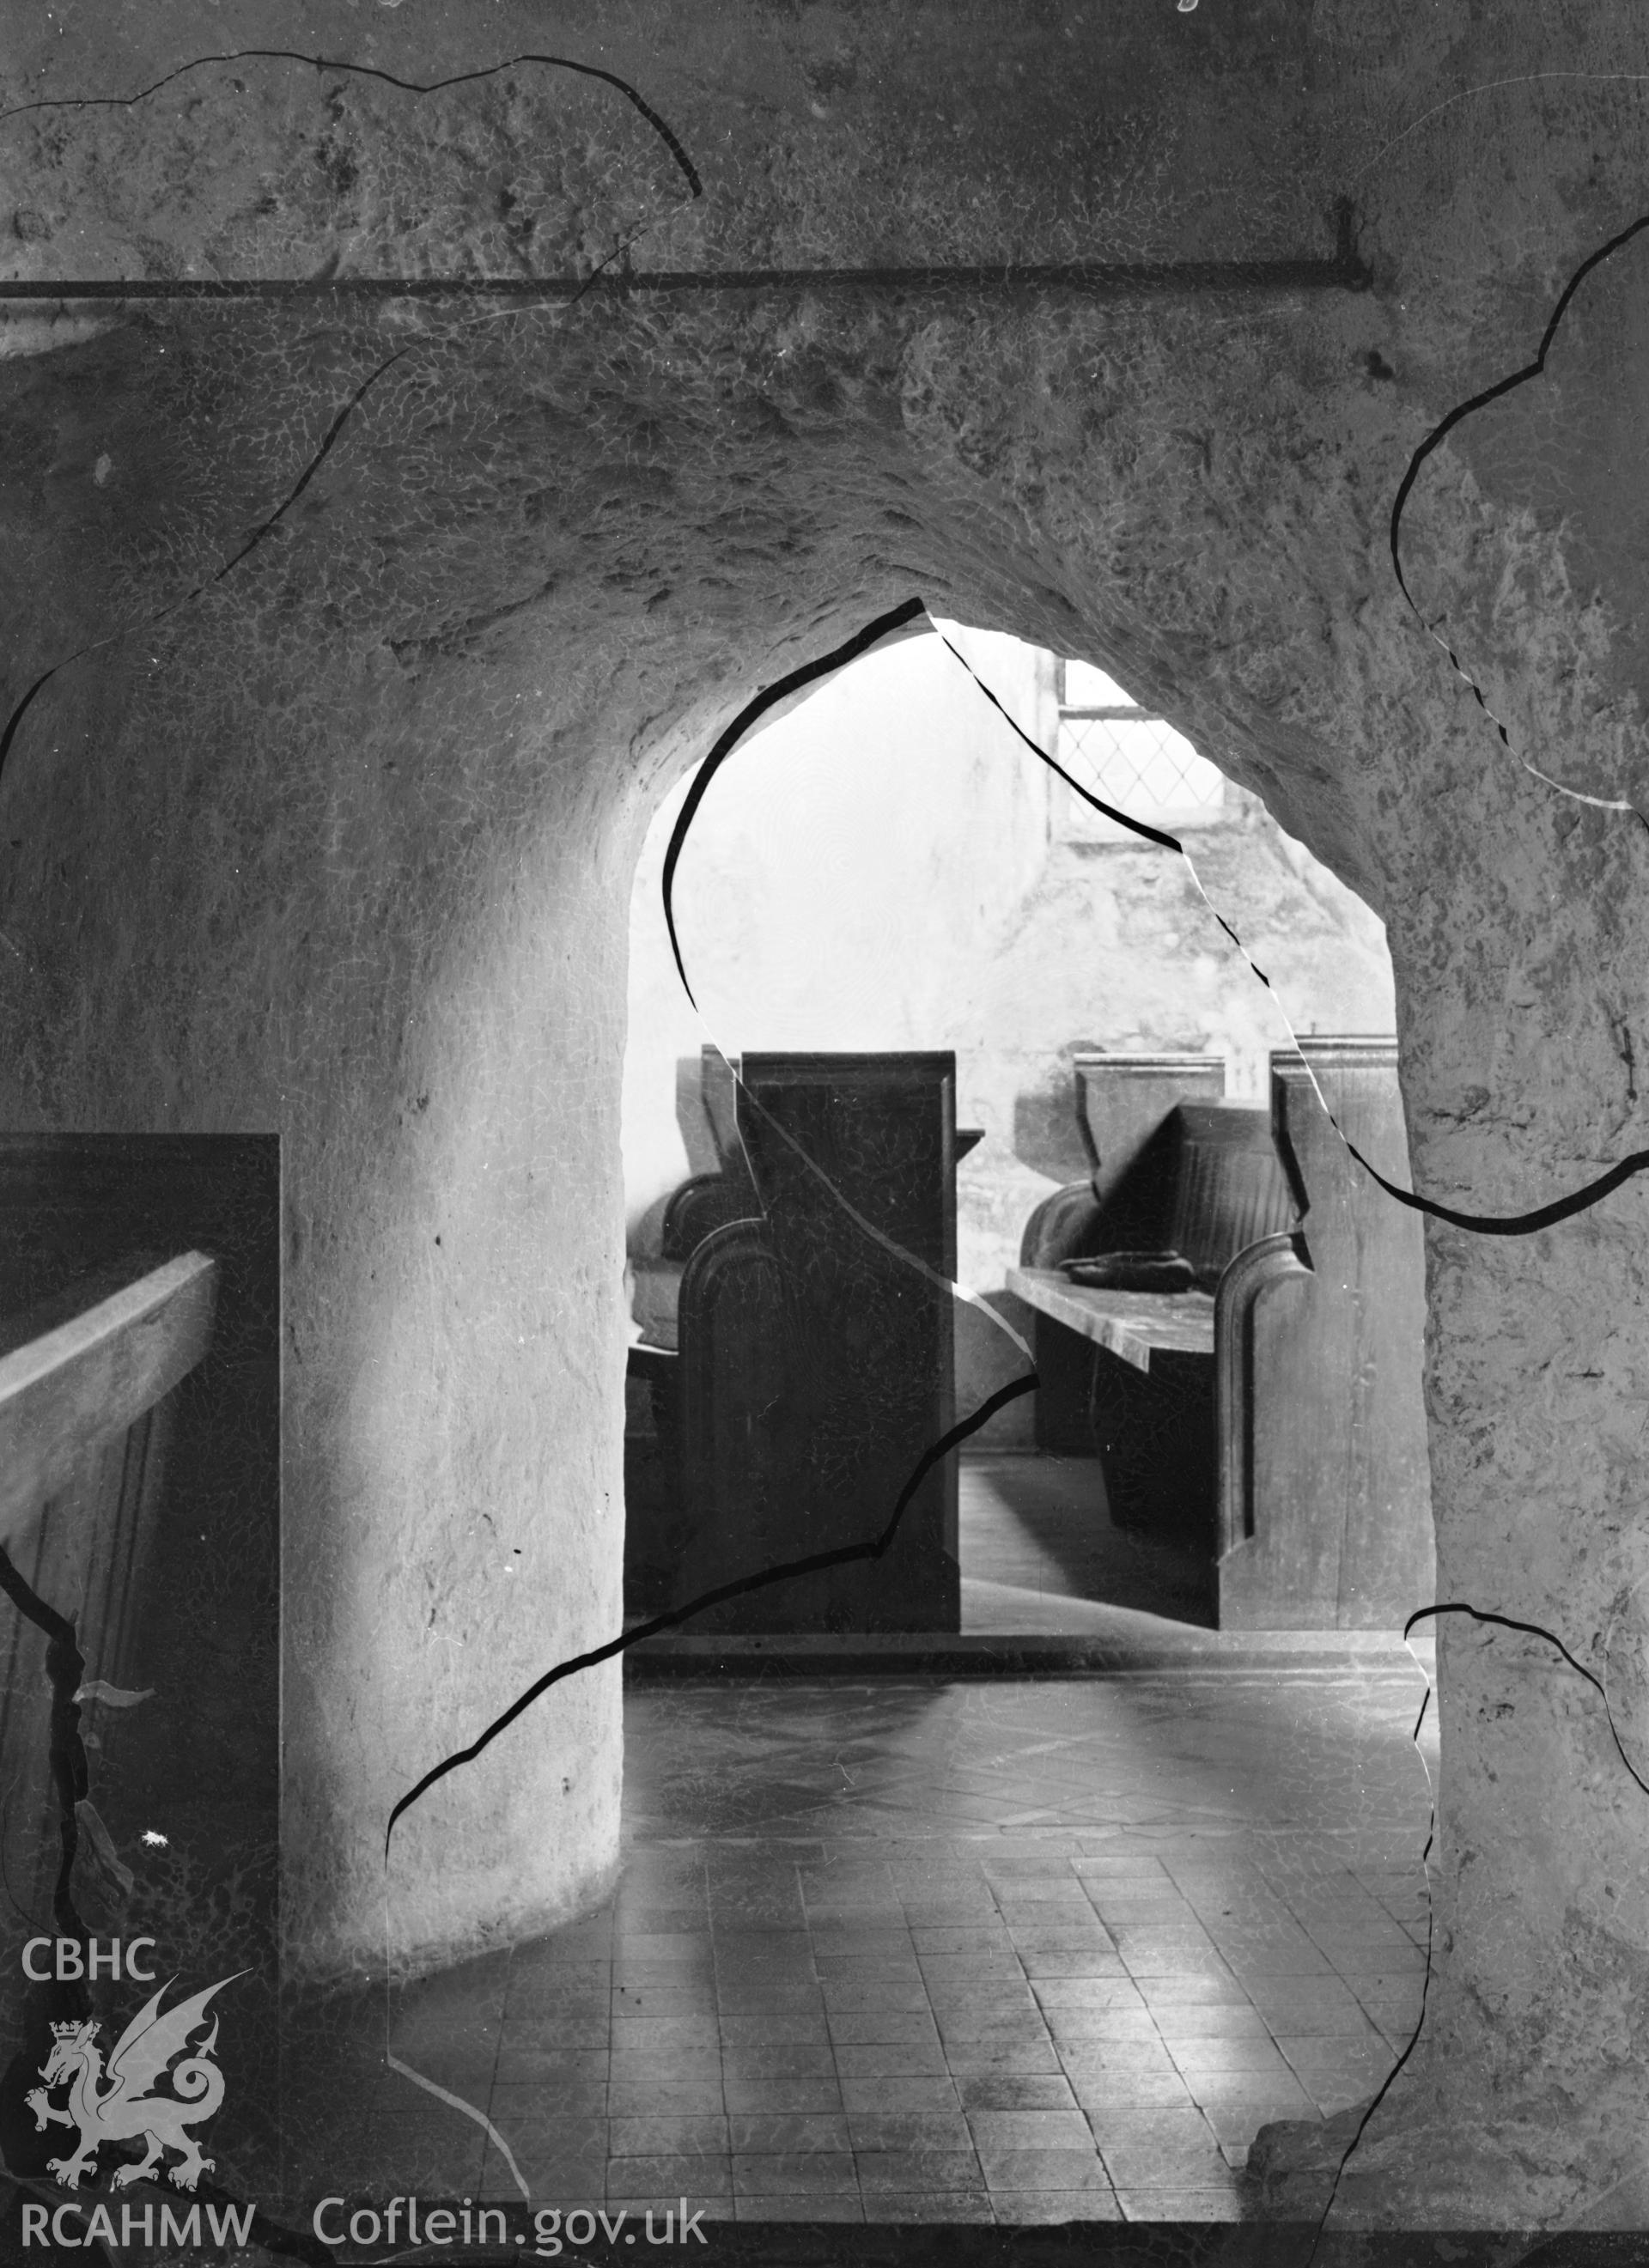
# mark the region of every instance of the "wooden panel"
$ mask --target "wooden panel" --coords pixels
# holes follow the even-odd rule
[[[1279,1145],[1308,1204],[1302,1227],[1314,1273],[1267,1289],[1256,1309],[1253,1335],[1252,1538],[1221,1566],[1221,1622],[1233,1627],[1393,1628],[1432,1596],[1434,1569],[1421,1368],[1424,1318],[1424,1250],[1419,1217],[1391,1201],[1354,1162],[1321,1109],[1307,1073],[1307,1058],[1349,1138],[1373,1157],[1406,1158],[1395,1041],[1316,1039],[1272,1057],[1273,1115]]]
[[[1185,1104],[1176,1107],[1169,1123],[1177,1132],[1173,1221],[1166,1244],[1192,1263],[1203,1288],[1211,1293],[1226,1267],[1248,1245],[1292,1226],[1295,1214],[1293,1197],[1265,1113],[1235,1107]]]
[[[1211,1356],[1214,1351],[1215,1305],[1213,1296],[1198,1292],[1176,1294],[1118,1292],[1076,1285],[1057,1271],[1015,1269],[1008,1271],[1007,1288],[1044,1314],[1140,1371],[1150,1372],[1153,1352]]]
[[[127,1686],[139,1573],[156,1514],[172,1388],[199,1362],[210,1336],[217,1270],[203,1255],[190,1252],[123,1285],[0,1356],[0,1542],[27,1587],[73,1624],[85,1681]],[[0,1771],[8,1790],[0,1852],[7,1878],[24,1891],[32,1914],[49,1913],[61,1866],[60,1804],[50,1774],[52,1696],[47,1635],[14,1606],[4,1612],[4,1684],[0,1690]],[[90,1751],[99,1749],[102,1702],[82,1704],[78,1731]],[[26,1315],[10,1319],[9,1339],[28,1328]],[[61,1296],[34,1308],[35,1316],[63,1307]]]
[[[1041,1201],[1027,1218],[1021,1237],[1020,1264],[1026,1268],[1049,1269],[1066,1258],[1084,1256],[1092,1249],[1093,1233],[1101,1218],[1101,1210],[1088,1182],[1078,1182],[1063,1186]]]
[[[1214,1557],[1218,1491],[1215,1361],[1211,1352],[1161,1349],[1147,1373],[1103,1351],[1096,1359],[1092,1403],[1093,1438],[1103,1469],[1110,1518],[1120,1526],[1138,1530],[1143,1539],[1193,1550],[1211,1563]]]
[[[954,1057],[938,1053],[743,1057],[739,1126],[777,1263],[784,1309],[785,1386],[771,1425],[794,1546],[779,1556],[855,1544],[880,1532],[922,1456],[954,1423],[953,1279],[955,1272]],[[883,1560],[858,1563],[751,1602],[752,1628],[957,1630],[960,1620],[955,1459],[948,1456],[924,1478]]]
[[[1109,1190],[1086,1248],[1094,1252],[1177,1253],[1193,1263],[1202,1288],[1212,1292],[1224,1268],[1246,1244],[1292,1224],[1296,1208],[1285,1170],[1277,1152],[1268,1116],[1263,1110],[1235,1105],[1177,1104],[1140,1146],[1127,1170]]]
[[[1279,1233],[1240,1255],[1222,1284],[1218,1304],[1220,1503],[1218,1617],[1220,1628],[1333,1628],[1340,1553],[1339,1527],[1321,1507],[1334,1493],[1336,1455],[1332,1425],[1324,1425],[1316,1382],[1343,1374],[1351,1347],[1336,1330],[1336,1310],[1324,1308],[1317,1279],[1298,1256],[1294,1238]]]
[[[1046,1266],[1095,1248],[1093,1233],[1104,1205],[1128,1176],[1149,1136],[1181,1101],[1218,1101],[1225,1093],[1226,1066],[1223,1056],[1189,1053],[1114,1054],[1094,1052],[1073,1057],[1074,1105],[1093,1172],[1086,1189],[1087,1205],[1060,1205],[1067,1192],[1057,1192],[1040,1227],[1077,1230],[1078,1237],[1055,1248],[1045,1233],[1035,1249],[1027,1236],[1020,1257],[1026,1266]],[[1042,1384],[1034,1407],[1035,1440],[1040,1449],[1057,1454],[1091,1454],[1093,1445],[1091,1400],[1093,1359],[1091,1350],[1045,1319],[1038,1319],[1034,1348]]]
[[[715,1048],[705,1044],[701,1050],[701,1100],[723,1173],[743,1177],[743,1155],[738,1130],[737,1097],[740,1058],[725,1057]]]
[[[1047,1454],[1088,1457],[1094,1454],[1090,1410],[1093,1367],[1099,1351],[1093,1344],[1042,1313],[1032,1316],[1031,1344],[1039,1382],[1034,1400],[1034,1438],[1037,1447]]]
[[[74,1621],[85,1681],[100,1680],[122,1690],[135,1685],[132,1647],[140,1575],[157,1515],[173,1396],[143,1413],[125,1433],[100,1440],[84,1452],[51,1495],[9,1537],[10,1556],[26,1584],[48,1604],[62,1605]],[[8,1794],[0,1818],[0,1859],[5,1877],[33,1915],[49,1915],[61,1863],[60,1806],[50,1772],[52,1693],[46,1634],[19,1612],[0,1607],[0,1771]],[[79,1732],[94,1758],[122,1712],[97,1699],[80,1704]],[[101,1800],[107,1801],[95,1769],[92,1779]]]
[[[1112,1196],[1148,1139],[1169,1112],[1181,1101],[1219,1102],[1226,1091],[1226,1063],[1223,1056],[1201,1054],[1093,1054],[1077,1055],[1073,1060],[1078,1115],[1085,1124],[1095,1163],[1092,1186],[1101,1204]]]
[[[219,2151],[237,2158],[279,2130],[276,2060],[279,1594],[280,1186],[278,1144],[273,1136],[0,1135],[0,1351],[9,1354],[183,1254],[203,1253],[216,1268],[212,1339],[196,1366],[122,1437],[93,1447],[10,1543],[15,1568],[50,1609],[73,1620],[87,1677],[148,1694],[131,1708],[89,1698],[77,1704],[92,1802],[122,1861],[138,1874],[145,1913],[207,1917],[218,1974],[246,1970],[234,1988],[237,2022],[218,2043],[228,2089],[217,2131]],[[33,2028],[59,1989],[25,1985],[17,1970],[23,1939],[50,1923],[49,1896],[62,1863],[61,1806],[49,1778],[78,1764],[42,1674],[48,1641],[13,1597],[0,1603],[5,1722],[0,1732],[4,1879],[0,1955],[20,1990],[16,2014]],[[104,1938],[136,1926],[83,1833],[72,1891],[81,1918]],[[294,1258],[316,1224],[295,1206],[286,1226]],[[314,1360],[315,1349],[294,1335],[289,1359]],[[141,1838],[152,1829],[168,1839],[151,1849]]]
[[[652,1615],[681,1603],[687,1596],[677,1562],[681,1510],[680,1358],[676,1349],[634,1342],[628,1348],[627,1377],[644,1395],[650,1421],[646,1428],[627,1427],[624,1456],[624,1599],[626,1614]],[[676,1315],[670,1318],[671,1337],[675,1336]]]
[[[204,1255],[192,1253],[175,1259],[66,1323],[0,1359],[0,1542],[4,1542],[68,1480],[88,1449],[123,1432],[199,1360],[210,1336],[215,1294],[216,1267]]]
[[[788,1224],[836,1238],[843,1229],[858,1234],[841,1200],[880,1235],[948,1281],[955,1275],[955,1057],[949,1052],[879,1054],[747,1055],[742,1059],[739,1127],[766,1217],[782,1241]]]
[[[759,1203],[739,1160],[725,1171],[693,1176],[672,1192],[661,1221],[659,1256],[664,1262],[683,1263],[706,1235],[733,1220],[755,1217],[759,1211]]]
[[[678,1431],[677,1486],[670,1492],[653,1533],[631,1555],[648,1584],[645,1605],[672,1607],[807,1550],[798,1535],[784,1464],[792,1370],[778,1263],[760,1222],[728,1224],[703,1240],[683,1272],[678,1315],[679,1403],[654,1395],[664,1447],[673,1425]],[[762,1630],[784,1604],[758,1592],[709,1610],[692,1625],[700,1631]]]
[[[938,1054],[744,1057],[735,1160],[718,1186],[702,1178],[672,1203],[673,1251],[684,1259],[674,1335],[680,1348],[680,1502],[655,1500],[636,1454],[626,1585],[632,1606],[659,1608],[793,1559],[872,1540],[887,1522],[920,1457],[954,1423],[953,1293],[955,1258],[954,1057]],[[886,1556],[756,1591],[707,1611],[699,1630],[957,1629],[961,1614],[953,1458],[924,1477]],[[663,1271],[637,1270],[636,1311],[650,1343],[669,1343]],[[736,1182],[741,1219],[703,1233]]]
[[[159,1687],[162,1699],[118,1721],[121,1804],[177,1806],[186,1787],[188,1805],[212,1820],[211,1863],[267,1844],[277,1800],[281,1339],[279,1145],[274,1136],[0,1135],[0,1307],[7,1319],[48,1306],[55,1323],[185,1252],[204,1252],[216,1264],[216,1309],[210,1346],[173,1395],[163,1511],[140,1581],[134,1681]],[[287,1228],[294,1257],[315,1224],[295,1208]],[[289,1359],[313,1359],[313,1348],[294,1336]]]
[[[1094,1348],[1041,1312],[1032,1317],[1033,1353],[1039,1381],[1034,1411],[1034,1440],[1038,1448],[1052,1454],[1091,1456],[1093,1453],[1090,1406]],[[1064,1258],[1079,1256],[1087,1251],[1102,1211],[1088,1181],[1080,1181],[1054,1190],[1031,1211],[1021,1234],[1020,1267],[1048,1270]]]

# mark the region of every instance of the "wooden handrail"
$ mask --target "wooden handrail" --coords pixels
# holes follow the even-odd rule
[[[217,1263],[196,1251],[170,1262],[0,1360],[0,1544],[65,1484],[87,1448],[121,1433],[163,1397],[202,1358],[210,1339],[216,1297]]]

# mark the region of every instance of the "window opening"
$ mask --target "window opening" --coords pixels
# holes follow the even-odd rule
[[[1064,769],[1102,799],[1145,823],[1173,832],[1220,823],[1230,815],[1223,774],[1169,723],[1137,703],[1106,674],[1088,663],[1061,659],[1055,671],[1057,714],[1056,756]],[[1055,779],[1054,833],[1063,842],[1140,844],[1140,837],[1086,804],[1063,781]]]

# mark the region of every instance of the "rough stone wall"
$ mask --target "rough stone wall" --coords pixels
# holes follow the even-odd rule
[[[1586,1182],[1636,1142],[1645,829],[1543,784],[1520,759],[1605,799],[1642,797],[1637,254],[1586,285],[1560,368],[1457,430],[1417,483],[1406,526],[1410,581],[1506,723],[1508,750],[1393,582],[1389,504],[1417,445],[1446,411],[1524,364],[1578,264],[1638,213],[1647,35],[1625,0],[1482,11],[1288,1],[1239,11],[667,9],[512,8],[334,26],[354,56],[428,77],[527,48],[584,55],[641,85],[703,170],[697,202],[629,107],[451,90],[417,142],[471,151],[417,256],[481,267],[519,210],[501,198],[564,115],[554,204],[521,256],[571,269],[664,198],[640,264],[1290,254],[1325,248],[1332,198],[1354,197],[1373,293],[1264,298],[703,294],[517,313],[424,306],[137,306],[10,324],[1,504],[7,711],[67,654],[17,729],[0,784],[1,1058],[11,1124],[280,1127],[288,1154],[288,1919],[315,1968],[382,1957],[380,1836],[388,1800],[549,1658],[614,1627],[622,1373],[617,1126],[627,877],[649,803],[759,683],[917,588],[941,611],[1094,659],[1199,738],[1388,923],[1417,1185],[1462,1211],[1514,1214]],[[1636,1874],[1647,1799],[1622,1772],[1596,1694],[1535,1640],[1453,1618],[1443,1626],[1439,1936],[1426,2039],[1343,2191],[1370,2218],[1630,2217],[1642,2146],[1649,1940]],[[1441,1587],[1557,1632],[1588,1667],[1616,1663],[1638,1737],[1644,1198],[1638,1184],[1532,1238],[1431,1231],[1428,1374]],[[244,63],[245,107],[195,85],[132,143],[129,112],[30,113],[0,150],[15,273],[294,272],[387,258],[402,144],[388,101]],[[391,1952],[427,1959],[565,1910],[613,1858],[617,1690],[610,1674],[565,1689],[409,1821],[391,1889]],[[5,102],[143,83],[222,36],[217,11],[140,17],[97,6],[14,40]],[[239,17],[247,44],[295,45],[296,11],[271,4]],[[241,204],[197,188],[229,136],[247,173]],[[275,530],[225,571],[335,436]]]

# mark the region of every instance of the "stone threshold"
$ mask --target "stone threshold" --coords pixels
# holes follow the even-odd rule
[[[627,1675],[634,1681],[681,1677],[923,1675],[1030,1677],[1055,1675],[1116,1675],[1171,1672],[1265,1674],[1405,1672],[1418,1680],[1416,1654],[1429,1677],[1434,1668],[1434,1642],[1417,1633],[1411,1651],[1396,1632],[1351,1631],[1233,1631],[1167,1626],[1150,1631],[1032,1635],[911,1632],[701,1635],[666,1633],[639,1641],[626,1653]]]

